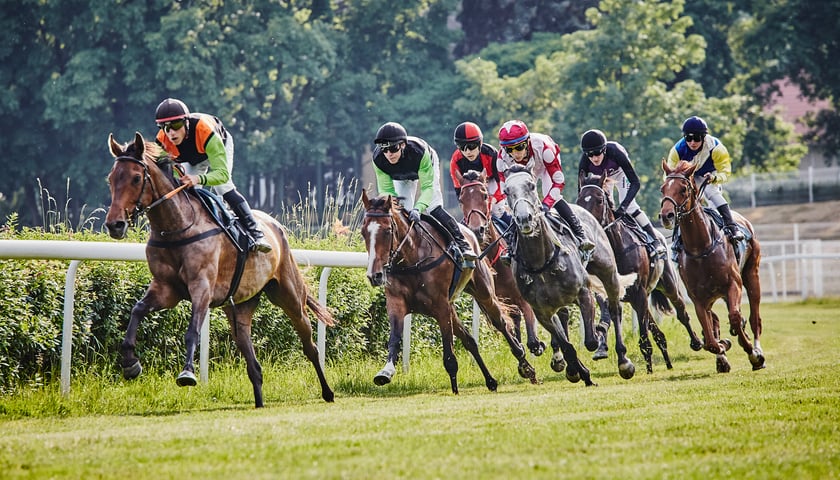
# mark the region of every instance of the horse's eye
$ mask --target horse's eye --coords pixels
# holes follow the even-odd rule
[[[138,174],[133,177],[132,182],[135,186],[136,185],[140,184],[142,180],[142,176]]]

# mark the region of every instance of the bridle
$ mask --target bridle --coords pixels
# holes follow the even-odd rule
[[[430,262],[423,264],[428,258],[421,258],[413,265],[397,265],[398,256],[406,243],[409,239],[409,232],[406,233],[401,241],[395,246],[395,237],[393,233],[397,226],[394,217],[394,212],[379,210],[367,210],[364,216],[367,218],[388,218],[391,229],[389,251],[387,262],[383,266],[385,271],[391,273],[418,273],[427,271],[437,266],[444,260],[448,258],[454,261],[452,257],[446,250],[444,246],[440,245],[428,231],[420,225],[414,225],[426,236],[441,249],[444,253]]]
[[[483,224],[487,225],[489,222],[489,216],[483,211],[473,208],[467,214],[464,219],[464,223],[469,226],[469,221],[472,215],[475,214],[479,215],[481,219]],[[487,191],[484,183],[479,181],[474,181],[461,186],[461,194],[459,195],[459,199],[464,196],[464,189],[470,187],[480,187],[480,191],[486,195],[487,195]],[[488,203],[486,211],[489,211],[489,204],[490,200],[488,196]]]
[[[693,205],[686,211],[687,205],[690,201],[697,199],[699,195],[699,191],[695,189],[694,185],[686,175],[675,173],[671,173],[666,176],[666,180],[680,180],[686,183],[688,189],[688,193],[684,201],[679,203],[672,197],[664,194],[660,204],[660,209],[664,207],[665,202],[669,202],[673,204],[676,218],[674,223],[679,224],[681,219],[691,214],[701,203],[697,201],[694,201]]]
[[[485,227],[485,232],[489,232],[491,229],[495,228],[488,213],[490,212],[490,205],[491,199],[488,194],[485,183],[480,181],[472,181],[461,186],[461,192],[459,196],[459,201],[463,198],[465,189],[472,187],[479,187],[481,193],[488,196],[486,210],[484,211],[474,208],[467,213],[463,221],[465,225],[469,226],[469,220],[473,214],[477,214]],[[485,257],[495,245],[499,243],[514,225],[509,225],[506,231],[501,234],[482,251],[479,256],[479,260]],[[503,245],[496,250],[495,258],[490,260],[491,265],[495,265],[498,260],[506,251],[507,247]]]
[[[611,210],[612,206],[612,202],[609,200],[609,196],[604,188],[598,185],[589,184],[581,186],[578,196],[580,196],[584,189],[589,188],[593,188],[600,192],[603,197],[607,203],[602,210],[599,221],[600,225],[602,225],[604,230],[611,228],[619,221],[619,218],[614,218],[610,223],[608,220],[607,210]]]
[[[143,181],[137,198],[134,203],[134,207],[131,212],[125,211],[130,226],[133,226],[141,216],[174,196],[185,189],[187,185],[181,185],[164,195],[160,195],[157,191],[149,173],[148,165],[143,161],[134,157],[123,155],[115,158],[115,161],[127,161],[135,163],[143,167]],[[184,232],[193,226],[196,220],[196,215],[194,206],[190,203],[192,210],[192,220],[189,225],[176,231],[168,232],[161,231],[160,235],[165,236]],[[142,199],[147,184],[150,186],[153,196],[157,198],[147,206],[143,206]]]

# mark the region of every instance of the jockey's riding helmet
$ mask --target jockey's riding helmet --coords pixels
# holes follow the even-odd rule
[[[528,128],[525,123],[520,120],[511,120],[504,123],[498,133],[499,140],[501,147],[519,144],[529,139],[530,134]]]
[[[582,135],[580,143],[581,149],[584,153],[595,152],[600,152],[605,148],[607,140],[606,135],[601,131],[596,129],[592,129],[587,131]]]
[[[160,103],[157,108],[155,113],[156,123],[163,123],[188,117],[191,113],[185,103],[180,100],[172,98],[167,98]]]
[[[685,120],[682,126],[682,130],[683,134],[694,133],[705,135],[708,133],[708,127],[705,121],[700,117],[696,116],[692,116]]]
[[[476,143],[480,144],[483,143],[483,134],[479,126],[472,122],[463,122],[457,126],[454,132],[454,142],[457,147],[460,148],[465,145],[471,143]]]
[[[386,147],[406,140],[407,134],[406,130],[401,124],[394,122],[387,122],[378,129],[374,143],[378,145],[386,146]]]

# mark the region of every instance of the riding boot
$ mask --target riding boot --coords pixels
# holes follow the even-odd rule
[[[580,252],[587,252],[595,248],[595,244],[585,236],[583,229],[578,219],[565,200],[561,198],[554,204],[554,208],[567,223],[578,240]]]
[[[738,225],[734,221],[728,204],[724,204],[717,208],[724,220],[724,230],[733,242],[738,242],[744,240],[745,238]]]
[[[453,238],[455,244],[460,250],[462,258],[462,263],[461,267],[464,269],[471,269],[475,268],[475,262],[477,255],[464,237],[456,221],[443,207],[439,206],[428,212],[449,231]]]
[[[651,240],[650,244],[653,246],[653,249],[657,256],[666,254],[666,246],[659,238],[656,234],[652,224],[653,223],[649,223],[642,229],[647,233]]]
[[[239,220],[250,236],[249,248],[251,251],[268,252],[272,250],[272,246],[266,241],[263,233],[254,218],[251,210],[247,202],[241,194],[234,190],[225,194],[224,197]]]

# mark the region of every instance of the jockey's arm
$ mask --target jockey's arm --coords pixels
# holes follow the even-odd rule
[[[394,182],[391,176],[377,167],[374,162],[373,167],[377,182],[377,189],[380,195],[390,195],[396,198],[397,194],[394,186]]]
[[[727,182],[729,177],[731,174],[731,157],[725,146],[721,143],[720,143],[712,149],[711,155],[714,165],[716,171],[714,177],[713,183],[718,184],[722,184]]]
[[[199,176],[201,185],[211,186],[220,185],[230,181],[230,173],[227,167],[228,163],[227,154],[223,143],[219,136],[214,133],[209,139],[205,148],[209,163],[209,168],[207,173]]]
[[[562,192],[565,186],[565,179],[562,171],[559,152],[552,149],[546,149],[537,156],[537,160],[543,162],[544,168],[542,179],[543,190],[546,190],[542,203],[551,208],[562,196]]]
[[[418,173],[420,192],[414,207],[423,212],[429,206],[434,196],[434,188],[436,187],[434,183],[435,176],[434,167],[430,151],[427,148],[420,162]]]

